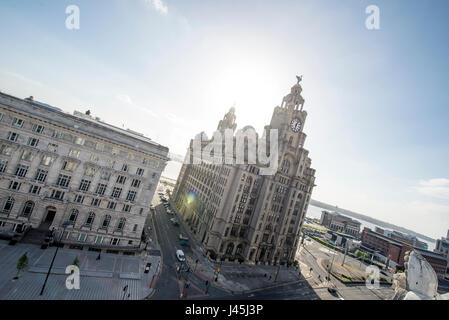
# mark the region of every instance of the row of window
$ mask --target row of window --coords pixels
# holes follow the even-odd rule
[[[108,146],[102,143],[95,143],[92,141],[88,141],[81,137],[73,136],[69,134],[63,134],[62,132],[52,129],[51,137],[55,139],[67,139],[71,141],[75,144],[84,146],[85,145],[93,148],[99,151],[109,151],[113,156],[119,154],[127,157],[132,160],[135,160],[135,155],[124,151],[121,151],[114,147]],[[13,120],[11,124],[14,127],[22,129],[24,126],[25,121],[22,119],[13,116]],[[43,134],[45,127],[41,125],[37,124],[32,124],[31,128],[33,133],[39,134]],[[159,164],[158,162],[151,162],[148,158],[143,158],[141,162],[145,165],[148,164],[152,164],[152,167],[157,168]],[[14,132],[10,132],[8,136],[8,140],[17,141],[18,137],[18,134]],[[36,147],[39,139],[33,138],[29,138],[37,140],[28,145]],[[0,122],[3,118],[3,115],[4,114],[0,113]]]

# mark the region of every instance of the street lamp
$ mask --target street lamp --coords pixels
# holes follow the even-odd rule
[[[73,222],[69,221],[67,221],[62,224],[63,230],[60,236],[59,242],[52,260],[48,271],[43,285],[40,293],[41,297],[43,295],[45,287],[51,271],[53,265],[57,254],[58,252],[60,242],[61,243],[63,235],[65,231],[65,230],[68,226],[73,224]]]

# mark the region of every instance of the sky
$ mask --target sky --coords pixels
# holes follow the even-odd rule
[[[449,4],[446,0],[395,0],[326,0],[282,1],[246,0],[233,1],[159,0],[33,0],[1,0],[0,5],[0,91],[23,98],[33,95],[35,99],[58,107],[68,112],[89,110],[104,121],[140,132],[170,148],[170,152],[184,155],[190,139],[203,130],[211,136],[219,120],[235,104],[238,128],[251,124],[259,132],[269,123],[273,110],[296,82],[296,75],[303,75],[302,85],[308,117],[304,129],[307,135],[306,145],[317,175],[312,198],[402,226],[435,238],[445,236],[449,227],[449,62],[448,56]],[[364,23],[370,15],[364,11],[370,4],[379,7],[379,30],[369,30]],[[70,5],[79,6],[79,29],[66,29],[66,8]],[[164,174],[176,179],[178,166],[171,163]]]

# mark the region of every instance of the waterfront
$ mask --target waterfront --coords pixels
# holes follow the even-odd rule
[[[321,218],[321,214],[324,209],[316,206],[310,205],[309,204],[308,210],[306,214],[306,216],[310,218],[319,219]],[[371,230],[375,230],[375,228],[377,225],[367,221],[360,219],[355,219],[361,223],[361,232],[365,226],[366,227],[367,227],[371,229]],[[427,243],[428,245],[428,250],[434,251],[433,250],[435,247],[435,242],[431,242],[426,240],[419,237],[418,238],[418,239]]]

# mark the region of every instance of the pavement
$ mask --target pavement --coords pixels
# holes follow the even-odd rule
[[[131,300],[140,300],[150,295],[154,289],[150,287],[154,275],[159,272],[160,257],[144,254],[140,256],[131,256],[102,253],[98,261],[98,252],[60,248],[57,255],[43,295],[39,295],[56,249],[54,246],[43,250],[37,245],[19,243],[13,246],[8,245],[7,241],[0,240],[0,289],[0,300],[30,299],[85,300],[120,300],[124,299]],[[65,273],[66,267],[72,264],[78,256],[80,272],[80,289],[67,289],[66,280],[69,275]],[[18,280],[13,279],[17,273],[16,266],[19,259],[26,251],[29,261],[28,266],[19,276]],[[150,271],[146,274],[143,272],[147,262],[151,263]]]

